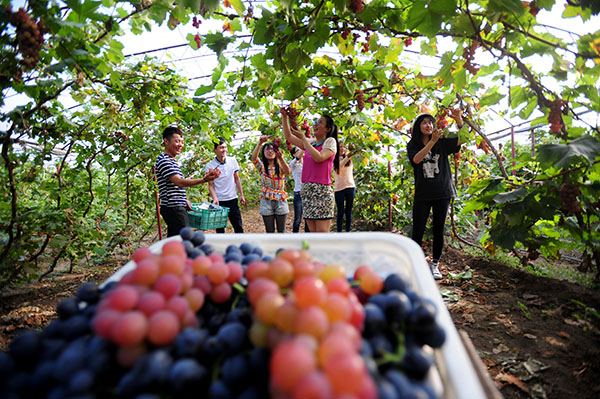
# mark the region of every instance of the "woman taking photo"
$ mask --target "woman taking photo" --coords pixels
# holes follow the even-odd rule
[[[259,212],[263,219],[266,232],[272,234],[275,230],[275,222],[279,233],[285,233],[287,214],[289,213],[289,209],[287,201],[288,195],[285,189],[285,175],[290,174],[290,169],[283,157],[280,151],[276,151],[274,145],[270,143],[263,144],[270,138],[267,136],[261,136],[258,143],[253,152],[252,157],[252,161],[260,175],[262,183],[262,188],[260,194],[260,208]],[[258,155],[260,150],[260,161]]]
[[[336,221],[337,227],[337,232],[342,232],[344,226],[346,232],[350,232],[351,226],[353,202],[355,195],[355,184],[353,176],[353,164],[351,158],[353,154],[350,154],[344,144],[340,142],[340,161],[337,168],[334,164],[335,174],[335,199],[337,210],[337,217]],[[344,215],[346,220],[344,225]]]
[[[301,195],[302,181],[301,179],[303,166],[303,159],[304,151],[295,146],[291,148],[290,153],[293,158],[290,160],[289,165],[294,181],[294,186],[293,193],[294,191],[293,204],[294,211],[293,228],[293,233],[297,233],[299,232],[302,219],[302,215],[303,211]],[[308,232],[306,225],[305,227],[305,232]]]
[[[303,162],[302,179],[302,189],[301,193],[303,208],[303,214],[309,228],[310,232],[329,232],[334,214],[334,194],[331,185],[331,173],[334,165],[339,166],[338,145],[338,129],[331,117],[326,115],[321,116],[314,124],[314,140],[310,140],[300,131],[291,129],[287,112],[285,108],[281,108],[283,131],[287,141],[305,151]]]
[[[443,137],[444,129],[435,128],[436,119],[430,114],[420,114],[414,121],[412,127],[412,136],[407,146],[408,157],[413,167],[415,184],[413,208],[413,218],[412,239],[421,247],[425,228],[431,211],[433,216],[432,232],[433,234],[432,259],[429,264],[432,275],[437,280],[442,279],[442,275],[439,270],[439,261],[441,257],[444,244],[444,231],[446,216],[451,199],[457,196],[456,189],[452,181],[452,175],[447,155],[459,152],[461,144],[458,137]],[[452,110],[452,116],[455,120],[460,130],[464,124],[461,114],[462,110]]]

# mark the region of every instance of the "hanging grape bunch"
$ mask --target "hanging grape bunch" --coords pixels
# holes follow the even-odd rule
[[[36,66],[39,60],[39,52],[44,41],[43,36],[47,31],[43,25],[43,21],[39,20],[36,24],[22,7],[18,11],[10,14],[10,23],[15,26],[17,35],[18,47],[22,57],[21,63],[25,68],[25,70],[31,70]],[[8,10],[10,13],[10,8]]]
[[[577,197],[582,193],[577,186],[577,185],[569,183],[565,183],[561,188],[560,192],[560,196],[562,207],[568,214],[572,214],[581,212],[581,209],[578,203]]]
[[[359,112],[363,110],[365,105],[364,96],[364,94],[362,90],[357,90],[355,94],[355,97],[357,101],[357,108]]]
[[[299,112],[291,105],[286,108],[287,114],[289,116],[289,120],[290,126],[292,130],[298,130],[298,125],[297,118],[299,114]]]
[[[476,50],[479,46],[479,42],[473,42],[470,46],[464,49],[463,54],[463,58],[465,59],[464,68],[470,72],[471,74],[476,75],[480,69],[478,65],[473,62],[474,58],[474,54]]]
[[[548,116],[548,120],[551,125],[550,130],[554,133],[559,133],[563,125],[562,124],[561,116],[563,109],[567,103],[566,100],[558,99],[551,102],[550,111]]]
[[[277,152],[280,150],[281,142],[281,138],[277,137],[273,139],[272,143],[274,151]]]
[[[443,108],[438,111],[438,112],[436,116],[436,126],[438,129],[442,129],[447,127],[448,123],[447,116],[448,118],[449,112],[447,108]]]
[[[355,13],[356,13],[360,12],[363,8],[362,0],[350,0],[349,5],[350,9]]]
[[[304,131],[305,137],[310,138],[311,136],[311,131],[310,126],[307,120],[304,120],[304,121],[301,128]]]

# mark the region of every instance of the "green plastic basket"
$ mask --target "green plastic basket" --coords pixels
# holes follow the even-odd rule
[[[220,206],[214,209],[201,209],[198,207],[202,204],[192,203],[192,211],[188,211],[189,221],[192,228],[203,230],[209,230],[226,227],[228,218],[229,208]]]

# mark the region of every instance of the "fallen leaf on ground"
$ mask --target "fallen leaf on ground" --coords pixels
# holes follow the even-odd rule
[[[536,376],[538,372],[546,370],[550,368],[550,366],[543,363],[535,359],[531,358],[527,360],[527,361],[523,363],[523,365],[527,370],[532,375]]]
[[[523,391],[527,393],[529,393],[529,389],[527,385],[517,377],[513,375],[505,373],[500,373],[494,378],[498,381],[505,383],[514,385]]]
[[[547,399],[547,396],[545,390],[544,390],[542,385],[538,383],[535,383],[531,388],[531,393],[534,398],[539,399]]]
[[[580,319],[581,320],[575,320],[567,318],[563,320],[565,324],[567,324],[573,326],[580,326],[585,323],[584,321]]]
[[[441,291],[440,289],[440,294],[444,300],[444,301],[451,302],[457,302],[460,300],[460,296],[454,292],[448,289],[442,289]]]
[[[569,334],[565,332],[562,331],[557,334],[557,335],[561,337],[566,339],[570,339],[571,338],[570,334]]]
[[[449,272],[448,274],[451,279],[456,280],[468,280],[472,279],[473,275],[470,269],[459,273],[455,273]]]
[[[499,345],[491,351],[495,354],[497,354],[502,352],[506,352],[510,349],[505,345],[503,344],[499,344]]]
[[[562,342],[558,341],[556,338],[552,337],[545,337],[544,340],[549,344],[558,347],[563,350],[565,351],[567,350],[567,346]]]
[[[527,334],[529,333],[525,334],[524,333],[524,337],[525,337],[532,340],[536,340],[537,338],[537,336],[532,334]]]

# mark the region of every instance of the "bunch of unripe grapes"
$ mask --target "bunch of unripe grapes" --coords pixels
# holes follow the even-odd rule
[[[548,120],[550,124],[550,129],[553,133],[557,133],[561,130],[562,126],[562,120],[561,116],[563,112],[563,107],[567,104],[566,100],[558,99],[551,102],[550,111],[548,116]]]
[[[299,112],[294,107],[290,105],[286,109],[287,114],[289,118],[290,127],[294,130],[298,130],[298,125],[297,118],[299,114]]]
[[[357,108],[359,112],[363,110],[365,105],[364,96],[364,94],[362,90],[357,90],[355,96],[355,97],[357,101]]]
[[[568,214],[572,214],[579,213],[581,209],[578,202],[578,197],[581,193],[581,192],[577,185],[569,183],[565,183],[561,188],[560,192],[560,196],[562,207]]]
[[[363,8],[362,0],[350,0],[349,5],[350,9],[355,13],[356,13],[360,12]]]
[[[31,70],[36,66],[39,60],[39,54],[41,47],[44,42],[43,36],[47,31],[43,25],[43,21],[41,20],[36,23],[27,13],[22,7],[18,11],[10,14],[10,23],[15,26],[16,30],[19,50],[22,56],[21,64],[25,67],[26,70]]]
[[[472,74],[475,75],[477,74],[480,68],[477,64],[473,63],[475,51],[479,46],[478,42],[474,41],[469,47],[465,48],[462,55],[465,60],[464,67],[467,70]]]

